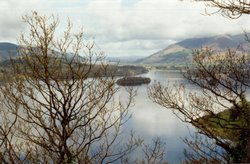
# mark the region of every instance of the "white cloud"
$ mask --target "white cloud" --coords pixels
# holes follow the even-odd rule
[[[225,18],[218,14],[217,15],[207,16],[202,15],[205,7],[203,3],[199,3],[187,1],[173,0],[137,0],[133,1],[119,0],[54,0],[47,1],[43,0],[25,0],[21,1],[7,0],[1,0],[0,5],[1,14],[0,17],[0,41],[8,40],[13,41],[24,27],[21,23],[21,16],[26,13],[32,10],[47,14],[53,13],[60,16],[61,22],[65,21],[67,17],[71,18],[75,26],[84,26],[87,35],[95,38],[97,44],[111,55],[120,54],[118,55],[137,54],[141,54],[150,55],[151,52],[162,49],[172,42],[191,37],[206,36],[227,33],[233,34],[242,32],[242,29],[249,30],[250,24],[247,20],[247,15],[236,20],[232,20]]]

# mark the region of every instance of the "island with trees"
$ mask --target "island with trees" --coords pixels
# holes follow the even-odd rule
[[[131,77],[124,77],[120,79],[119,79],[115,82],[119,85],[124,86],[134,86],[144,84],[149,84],[151,81],[151,79],[146,77],[135,77],[129,76]]]

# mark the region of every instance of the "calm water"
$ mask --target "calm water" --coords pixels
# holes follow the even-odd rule
[[[184,148],[187,148],[183,142],[181,138],[187,137],[188,139],[190,136],[189,132],[195,129],[188,124],[180,121],[172,112],[172,111],[152,102],[147,95],[147,85],[143,85],[135,88],[138,88],[137,95],[135,102],[135,106],[131,108],[132,117],[126,125],[126,129],[133,129],[137,135],[144,139],[144,141],[149,143],[153,138],[160,137],[166,144],[166,160],[171,163],[180,163],[184,156],[183,153]],[[186,79],[183,79],[181,73],[172,71],[163,71],[153,70],[142,76],[151,77],[151,84],[155,82],[160,82],[163,84],[170,83],[186,83],[189,90],[195,90],[195,87],[187,83]],[[121,90],[121,94],[123,94],[124,90]]]
[[[147,92],[148,85],[143,85],[136,87],[137,91],[137,95],[135,99],[135,105],[131,109],[132,118],[127,122],[123,128],[123,133],[125,137],[133,128],[135,135],[141,138],[147,143],[152,143],[152,139],[154,139],[159,136],[163,142],[165,142],[166,153],[165,160],[170,163],[180,163],[184,156],[183,151],[186,146],[183,142],[181,138],[190,137],[189,133],[194,131],[194,128],[189,125],[189,124],[182,122],[173,114],[171,110],[164,108],[157,104],[152,102],[148,97]],[[183,83],[187,84],[187,89],[196,91],[196,88],[188,83],[184,78],[183,80],[181,73],[172,71],[165,71],[153,70],[145,74],[139,76],[151,77],[151,84],[155,82],[159,82],[163,84],[172,83]],[[125,88],[122,87],[119,93],[121,96],[125,94]],[[138,157],[138,153],[133,153],[133,155]]]

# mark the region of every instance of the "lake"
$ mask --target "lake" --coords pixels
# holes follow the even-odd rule
[[[190,90],[197,91],[197,88],[187,82],[182,76],[181,72],[171,71],[152,70],[147,73],[139,76],[142,76],[151,78],[151,84],[147,85],[136,86],[133,88],[137,89],[137,95],[135,98],[135,104],[130,110],[132,117],[124,126],[122,135],[126,136],[133,129],[135,136],[138,136],[144,140],[146,144],[152,143],[152,139],[156,139],[158,136],[165,143],[166,153],[165,160],[170,163],[180,163],[184,158],[183,150],[188,147],[183,143],[182,138],[190,138],[190,133],[194,132],[194,128],[190,125],[181,121],[173,114],[171,110],[164,108],[157,104],[151,101],[148,97],[147,92],[148,86],[152,85],[155,82],[159,82],[163,84],[185,83],[187,85],[187,89]],[[121,97],[125,95],[125,88],[121,86],[121,90],[117,93],[122,96]],[[133,152],[131,157],[135,156],[140,159],[139,153]]]
[[[133,129],[134,133],[142,138],[143,138],[146,143],[150,143],[154,138],[159,137],[166,143],[166,160],[170,163],[180,163],[184,157],[183,150],[188,147],[183,143],[182,138],[190,138],[190,131],[193,132],[194,128],[190,125],[179,120],[176,115],[173,114],[171,110],[165,108],[151,101],[148,97],[147,92],[147,88],[155,82],[159,82],[163,84],[184,83],[187,85],[187,90],[196,90],[198,89],[190,84],[189,85],[187,80],[183,79],[181,72],[172,71],[152,70],[147,73],[148,74],[138,75],[151,78],[151,83],[148,85],[143,85],[135,87],[137,90],[137,95],[135,99],[135,105],[131,109],[132,118],[127,122],[125,129],[128,130]],[[124,88],[121,88],[120,94],[124,94]]]

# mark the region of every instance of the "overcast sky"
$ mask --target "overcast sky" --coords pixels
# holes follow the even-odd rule
[[[178,0],[0,0],[0,41],[16,42],[20,32],[25,30],[25,26],[22,22],[21,16],[35,10],[42,14],[53,14],[58,15],[62,24],[69,16],[75,27],[83,27],[87,36],[95,40],[97,46],[109,56],[117,56],[142,55],[147,56],[166,47],[170,44],[187,38],[204,36],[208,36],[220,34],[237,34],[242,32],[242,30],[250,30],[250,24],[246,15],[236,20],[232,20],[223,17],[219,14],[208,16],[203,15],[205,7],[203,3],[192,2],[191,0],[186,0],[182,1]]]

